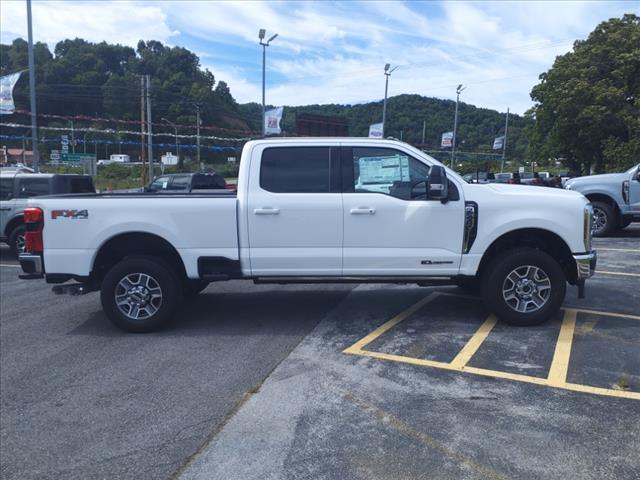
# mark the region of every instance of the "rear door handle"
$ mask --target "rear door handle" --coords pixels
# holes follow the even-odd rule
[[[254,209],[254,214],[259,215],[278,215],[281,211],[277,208],[267,207],[261,207],[263,208],[258,208]]]
[[[350,214],[355,215],[372,215],[376,212],[375,208],[369,207],[357,207],[355,208],[351,208],[350,210]]]
[[[0,211],[10,211],[11,209],[11,207],[0,207]]]

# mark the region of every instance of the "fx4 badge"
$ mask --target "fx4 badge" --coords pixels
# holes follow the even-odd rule
[[[51,210],[51,218],[54,220],[60,217],[75,219],[88,219],[88,210],[84,209],[85,210]]]

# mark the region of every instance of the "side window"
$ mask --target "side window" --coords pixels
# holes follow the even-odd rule
[[[11,198],[13,194],[13,178],[2,178],[0,181],[0,200],[7,200]]]
[[[407,200],[411,198],[411,187],[418,182],[426,180],[429,172],[429,166],[400,151],[386,148],[375,148],[353,147],[354,192],[381,193]],[[421,188],[424,192],[424,184]]]
[[[25,198],[44,195],[48,195],[50,192],[50,180],[47,178],[23,178],[19,180],[19,194],[18,194],[20,198]]]
[[[89,177],[77,177],[70,179],[70,186],[69,193],[91,193],[95,192],[92,179]]]
[[[188,190],[190,181],[190,176],[186,175],[176,176],[171,178],[171,182],[167,188],[168,190],[179,191],[183,191]]]
[[[169,181],[169,177],[165,176],[162,176],[157,178],[150,184],[149,189],[151,191],[157,191],[166,190],[168,187]]]
[[[274,147],[263,150],[260,172],[260,185],[262,189],[276,193],[329,193],[331,189],[331,147]]]

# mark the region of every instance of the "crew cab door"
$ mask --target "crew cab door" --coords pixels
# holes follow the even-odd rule
[[[427,177],[430,166],[402,151],[389,148],[355,147],[342,148],[343,182],[343,207],[344,230],[343,275],[396,276],[453,275],[458,273],[461,257],[464,217],[464,202],[456,187],[450,181],[451,196],[459,198],[443,204],[439,201],[427,200],[423,182],[421,196],[418,184],[413,190],[415,198],[411,198],[411,186]]]
[[[15,206],[14,177],[7,176],[0,178],[0,237],[2,237],[10,232],[4,232],[9,221],[14,215]]]
[[[248,227],[251,271],[253,276],[326,276],[340,275],[342,268],[342,197],[339,186],[339,148],[328,146],[272,146],[266,145],[253,150],[249,180],[249,191],[246,210]]]

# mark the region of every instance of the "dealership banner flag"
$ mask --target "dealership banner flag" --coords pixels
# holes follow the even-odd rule
[[[376,124],[371,124],[369,128],[369,138],[382,138],[383,134],[383,124],[381,123],[374,123]]]
[[[499,136],[494,139],[493,146],[493,150],[500,150],[503,148],[504,144],[504,138],[505,140],[504,134],[503,136]]]
[[[281,132],[280,124],[283,114],[283,107],[278,107],[274,109],[265,112],[265,135],[280,134]]]
[[[15,106],[13,98],[13,89],[20,77],[22,71],[16,73],[0,77],[0,114],[12,114],[15,110]]]
[[[441,142],[441,148],[448,148],[452,147],[453,136],[453,132],[449,131],[451,132],[446,132],[442,133]]]

